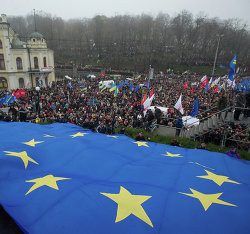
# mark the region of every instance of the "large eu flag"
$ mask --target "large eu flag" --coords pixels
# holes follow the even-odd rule
[[[21,228],[24,232],[45,234],[56,233],[64,234],[87,233],[124,233],[128,234],[163,233],[214,233],[250,233],[250,224],[249,220],[250,212],[250,164],[245,161],[232,158],[224,154],[200,150],[188,149],[149,142],[136,141],[124,135],[108,135],[95,133],[72,124],[62,124],[40,125],[25,123],[10,123],[0,122],[0,203]]]

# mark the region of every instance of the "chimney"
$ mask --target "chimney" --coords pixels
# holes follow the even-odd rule
[[[7,23],[7,19],[6,14],[2,14],[1,13],[2,23]]]

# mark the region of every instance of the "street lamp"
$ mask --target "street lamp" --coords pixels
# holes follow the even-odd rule
[[[217,35],[218,39],[217,46],[215,54],[214,63],[213,65],[212,76],[213,77],[215,69],[216,62],[217,58],[218,51],[221,38],[225,35],[222,34],[221,35]]]

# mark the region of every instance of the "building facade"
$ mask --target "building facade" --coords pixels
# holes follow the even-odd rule
[[[41,33],[35,32],[31,33],[25,43],[18,38],[18,34],[14,32],[10,25],[7,21],[6,15],[2,14],[0,20],[0,90],[6,89],[7,90],[36,87],[38,84],[38,80],[42,80],[43,85],[48,85],[50,82],[55,81],[54,64],[54,52],[50,49],[47,48],[47,44],[45,39]]]

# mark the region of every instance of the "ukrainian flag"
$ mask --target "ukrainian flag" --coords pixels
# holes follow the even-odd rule
[[[111,92],[115,90],[116,88],[116,83],[114,82],[109,91]]]
[[[135,79],[136,79],[136,80],[141,78],[141,74],[138,74]]]
[[[188,149],[150,142],[134,140],[122,134],[114,135],[99,134],[72,124],[61,124],[41,125],[29,123],[12,123],[0,122],[0,204],[25,233],[38,234],[51,233],[70,234],[85,233],[158,234],[175,233],[188,234],[193,233],[212,234],[248,234],[250,230],[249,216],[250,212],[250,188],[249,184],[250,172],[250,163],[236,158],[232,158],[225,154],[210,152],[206,150]]]
[[[87,86],[83,86],[81,90],[82,91],[87,91]]]
[[[101,88],[101,92],[105,90],[107,88],[104,84],[104,82]]]
[[[119,92],[119,88],[116,86],[114,94],[114,97],[116,97]]]

